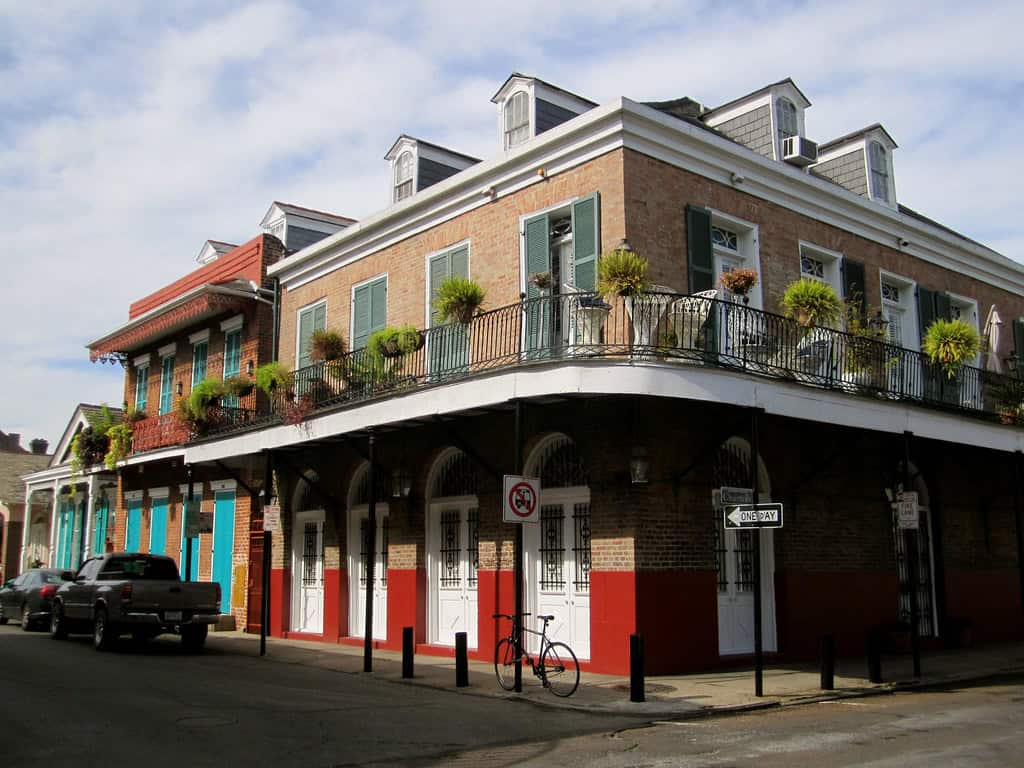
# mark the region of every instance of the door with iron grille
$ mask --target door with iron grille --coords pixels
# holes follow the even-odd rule
[[[535,615],[552,615],[556,618],[548,626],[548,637],[568,643],[579,658],[590,658],[590,582],[591,560],[591,516],[589,489],[543,489],[539,524],[526,526],[524,535],[529,581],[528,609]]]
[[[293,558],[294,594],[292,618],[294,631],[321,635],[323,631],[324,591],[324,546],[323,542],[324,514],[322,510],[296,513],[293,531]]]
[[[350,635],[354,637],[364,637],[365,629],[368,583],[369,543],[369,524],[368,505],[359,505],[351,509],[349,525],[349,567],[351,594],[351,604],[355,609],[350,611]],[[375,509],[377,524],[374,552],[373,603],[373,638],[383,640],[387,638],[387,597],[388,537],[389,523],[388,508],[386,504],[378,502]]]
[[[936,636],[935,597],[934,589],[932,531],[930,511],[927,506],[919,506],[918,530],[911,532],[911,539],[916,543],[917,553],[917,582],[916,589],[918,612],[918,630],[921,637]],[[909,625],[911,618],[911,583],[904,532],[898,525],[898,514],[894,511],[893,522],[894,542],[899,582],[899,619]]]
[[[434,608],[430,630],[431,641],[440,645],[454,645],[456,632],[467,632],[467,643],[470,648],[477,648],[478,622],[477,575],[478,563],[478,532],[479,514],[476,497],[466,499],[449,499],[431,504],[428,567],[431,590],[431,601]]]

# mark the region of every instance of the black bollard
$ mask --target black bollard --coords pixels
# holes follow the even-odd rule
[[[868,666],[868,674],[870,682],[878,684],[882,682],[881,649],[881,631],[877,628],[872,628],[868,630],[866,643]]]
[[[630,637],[630,702],[645,702],[644,679],[644,647],[643,636],[633,633]]]
[[[413,664],[414,652],[413,631],[413,627],[404,627],[402,639],[402,678],[407,679],[413,678]]]
[[[821,638],[820,657],[821,668],[820,673],[820,688],[823,690],[834,690],[835,653],[834,636],[828,633]]]
[[[455,653],[456,687],[467,687],[469,684],[468,674],[467,633],[463,632],[459,632],[455,634]]]

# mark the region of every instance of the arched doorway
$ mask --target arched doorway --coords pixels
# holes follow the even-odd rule
[[[933,528],[929,492],[923,477],[914,463],[909,462],[910,490],[917,492],[919,511],[917,531],[912,531],[912,540],[916,543],[917,555],[917,580],[916,589],[919,621],[918,626],[919,637],[937,636],[936,598],[935,594]],[[904,532],[899,526],[897,506],[894,502],[892,517],[894,548],[899,580],[899,618],[909,626],[911,619],[911,579]],[[903,490],[903,462],[900,462],[897,469],[899,481],[894,484],[893,499],[898,499]]]
[[[367,594],[370,480],[369,463],[365,462],[357,469],[352,482],[348,502],[348,564],[350,605],[349,620],[349,635],[355,637],[363,637],[365,633]],[[379,474],[377,481],[375,513],[377,522],[373,587],[373,639],[387,640],[387,584],[389,513],[385,495],[387,485],[386,478]]]
[[[317,502],[313,486],[320,479],[314,470],[307,470],[297,482],[292,501],[292,553],[291,560],[292,606],[290,614],[293,631],[314,634],[323,634],[324,596],[324,533],[325,511]]]
[[[723,505],[752,502],[750,459],[750,444],[742,438],[732,437],[719,446],[713,469],[714,490],[712,495],[715,537],[715,563],[717,579],[719,655],[749,654],[754,652],[754,532],[750,530],[724,530]],[[772,529],[761,529],[760,546],[763,650],[770,651],[777,650],[774,590],[774,545]],[[758,502],[771,501],[770,479],[762,460],[758,456]],[[723,488],[730,498],[722,499]]]
[[[428,623],[428,641],[441,645],[454,645],[456,632],[466,632],[468,648],[476,648],[478,643],[478,598],[477,593],[479,506],[477,497],[478,477],[473,463],[465,453],[450,447],[439,456],[428,478],[427,530],[426,534],[427,554],[428,602],[430,608]]]
[[[541,478],[541,500],[540,523],[524,525],[524,548],[527,610],[535,614],[550,614],[555,617],[548,628],[549,637],[568,643],[579,658],[590,659],[591,495],[585,470],[574,442],[565,435],[555,434],[547,437],[535,448],[526,464],[526,475]]]

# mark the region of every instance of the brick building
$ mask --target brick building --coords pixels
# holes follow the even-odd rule
[[[467,631],[471,655],[488,660],[501,627],[491,615],[513,610],[513,526],[502,522],[502,475],[520,473],[541,478],[540,522],[524,527],[526,610],[556,615],[553,629],[593,671],[625,672],[631,632],[646,636],[649,672],[681,671],[729,663],[752,653],[754,586],[760,581],[765,650],[785,658],[807,658],[823,633],[835,634],[840,652],[858,652],[869,626],[906,627],[916,603],[920,635],[933,645],[962,636],[967,626],[979,640],[1022,636],[1019,432],[1017,421],[1016,352],[1024,341],[1024,267],[896,202],[893,138],[877,123],[816,147],[805,135],[809,100],[787,79],[710,110],[688,98],[651,104],[622,98],[600,105],[534,78],[513,74],[495,96],[499,128],[496,154],[482,161],[403,135],[388,154],[393,205],[276,261],[267,271],[279,287],[277,359],[296,369],[309,415],[295,427],[265,401],[257,420],[187,442],[174,455],[209,478],[231,469],[255,491],[267,486],[282,510],[282,529],[273,535],[270,630],[276,635],[359,643],[372,594],[373,636],[383,647],[400,648],[402,627],[411,626],[420,652],[450,654],[455,632]],[[807,328],[777,314],[785,288],[800,277],[827,282],[885,336],[864,347],[850,326]],[[992,341],[983,355],[950,377],[920,353],[923,332],[938,317],[963,319]],[[600,256],[624,243],[647,258],[654,290],[639,299],[601,301],[593,294]],[[437,322],[430,301],[449,275],[469,276],[487,290],[486,309],[466,326]],[[723,496],[751,500],[783,502],[786,527],[760,534],[724,529]],[[423,329],[423,348],[383,362],[362,349],[372,331],[408,323]],[[341,331],[352,350],[340,362],[310,363],[305,351],[309,332],[323,326]],[[895,526],[893,502],[903,490],[918,492],[921,528],[906,537]],[[739,267],[754,269],[759,280],[745,302],[720,287],[720,276]],[[132,457],[120,471],[123,490],[140,458]],[[251,496],[253,528],[261,525],[261,505]]]
[[[30,441],[30,451],[21,447],[19,434],[0,432],[0,584],[15,577],[22,572],[19,556],[26,515],[24,484],[21,479],[23,475],[46,465],[50,458],[47,441],[39,438]],[[29,517],[36,510],[28,509]]]

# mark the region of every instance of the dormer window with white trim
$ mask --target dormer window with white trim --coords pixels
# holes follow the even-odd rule
[[[394,179],[394,202],[398,202],[412,195],[413,193],[413,181],[414,161],[413,154],[410,150],[401,154],[395,162]]]
[[[779,97],[776,102],[776,112],[778,139],[780,148],[784,146],[785,139],[799,135],[797,112],[796,106],[788,99],[784,97]]]
[[[889,203],[889,176],[888,153],[883,145],[877,141],[870,141],[869,146],[869,160],[871,191],[872,198],[883,202]]]
[[[509,98],[504,107],[505,129],[505,149],[510,149],[522,143],[530,138],[530,111],[529,96],[526,91],[518,91]]]

